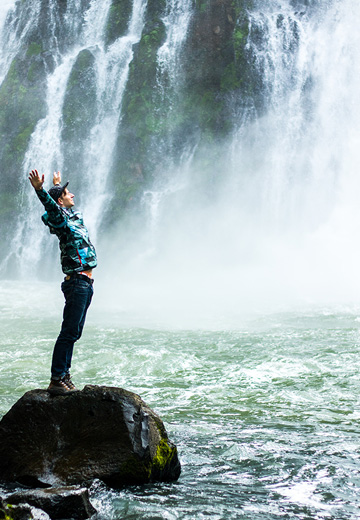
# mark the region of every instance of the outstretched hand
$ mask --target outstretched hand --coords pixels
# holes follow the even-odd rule
[[[59,170],[56,174],[56,172],[53,173],[53,184],[54,186],[58,184],[61,184],[61,174]]]
[[[41,190],[44,183],[44,174],[42,174],[41,178],[37,170],[32,170],[29,174],[29,179],[31,183],[35,190]]]

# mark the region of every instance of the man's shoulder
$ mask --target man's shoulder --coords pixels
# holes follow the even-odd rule
[[[83,223],[83,216],[80,210],[75,210],[72,208],[69,209],[65,209],[67,215],[70,220],[74,222],[79,222]]]

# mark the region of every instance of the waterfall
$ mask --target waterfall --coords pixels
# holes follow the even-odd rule
[[[94,239],[96,239],[97,225],[104,207],[111,196],[108,192],[107,185],[107,176],[110,171],[112,160],[112,153],[115,145],[117,128],[121,106],[121,102],[125,87],[130,63],[132,56],[132,46],[140,39],[143,23],[143,16],[146,3],[142,0],[134,0],[132,13],[127,34],[123,37],[117,39],[105,52],[103,48],[96,62],[98,111],[96,121],[91,131],[90,139],[84,144],[87,151],[84,180],[87,187],[82,191],[82,199],[84,203],[84,209],[88,214],[87,220],[90,228],[94,230]],[[95,202],[93,198],[93,193],[97,193]],[[98,23],[95,17],[94,24]],[[102,3],[100,8],[104,9]]]
[[[16,0],[9,0],[2,2],[0,9],[0,38],[2,50],[0,57],[0,85],[7,73],[12,60],[18,51],[23,37],[30,30],[32,17],[29,14],[27,9],[23,9],[22,16],[18,17],[14,6]],[[34,1],[28,10],[38,14],[39,10],[39,2]]]
[[[161,103],[168,103],[169,109],[168,117],[172,117],[172,113],[178,109],[176,105],[179,94],[179,85],[181,81],[181,69],[180,56],[186,37],[192,13],[192,0],[167,0],[165,15],[162,20],[166,29],[166,39],[157,52],[157,85],[161,92]],[[191,161],[193,150],[185,150],[180,168],[176,168],[172,161],[172,157],[168,158],[168,174],[156,179],[153,189],[145,191],[142,200],[142,204],[145,208],[147,228],[149,234],[148,239],[148,250],[145,255],[155,251],[159,227],[163,200],[182,189]],[[163,146],[163,155],[167,156],[167,150],[172,147],[172,136],[170,135],[167,141]]]
[[[289,9],[288,3],[269,3],[266,8],[252,14],[251,27],[248,44],[257,60],[256,66],[261,68],[268,109],[266,115],[257,119],[247,138],[244,134],[244,129],[240,127],[232,143],[235,150],[234,162],[239,165],[247,155],[258,157],[249,166],[249,174],[255,181],[256,197],[265,220],[272,226],[277,226],[282,234],[287,227],[293,233],[298,233],[302,229],[311,233],[327,222],[340,202],[342,187],[355,167],[357,152],[350,142],[360,134],[357,113],[358,58],[359,40],[357,33],[352,29],[359,18],[360,11],[353,1],[327,2],[314,12]],[[260,26],[263,39],[260,46],[256,38],[251,35],[259,31]]]
[[[111,41],[106,41],[105,34],[112,2],[93,0],[86,5],[80,0],[71,0],[59,12],[57,3],[49,2],[49,30],[45,36],[53,61],[47,72],[46,117],[39,120],[32,134],[23,165],[23,179],[19,202],[22,207],[7,260],[15,259],[23,272],[30,262],[38,270],[42,250],[49,247],[26,176],[28,170],[35,167],[47,173],[47,188],[52,170],[59,168],[70,181],[94,240],[108,247],[101,218],[112,198],[114,150],[121,150],[122,109],[136,49],[144,54],[148,40],[161,41],[155,52],[156,63],[152,93],[158,104],[154,108],[149,90],[133,98],[144,103],[143,117],[157,122],[142,126],[140,139],[132,127],[128,130],[126,146],[145,147],[144,133],[153,125],[156,129],[146,145],[155,165],[152,180],[142,178],[143,171],[134,159],[129,161],[129,183],[124,185],[136,217],[124,233],[124,227],[110,240],[112,253],[104,262],[112,271],[111,256],[123,266],[128,280],[152,280],[160,286],[164,280],[176,278],[183,292],[191,284],[193,293],[200,293],[211,278],[218,300],[231,301],[229,294],[248,294],[267,286],[270,294],[277,283],[285,292],[304,293],[311,287],[326,286],[335,275],[339,262],[346,266],[341,279],[345,293],[355,275],[359,252],[354,238],[357,234],[357,173],[359,128],[358,103],[360,40],[357,30],[360,8],[355,0],[298,1],[278,0],[248,2],[241,15],[227,11],[225,23],[233,25],[228,42],[245,41],[241,57],[237,46],[234,52],[234,67],[240,67],[240,78],[251,75],[250,87],[244,90],[241,81],[226,94],[214,95],[213,109],[226,112],[230,130],[217,138],[200,128],[186,134],[186,98],[191,92],[191,70],[187,53],[204,27],[196,17],[210,5],[220,17],[222,3],[208,1],[201,7],[191,1],[168,0],[163,4],[141,0],[133,0],[126,31]],[[1,8],[0,23],[9,13],[1,34],[0,78],[4,78],[24,39],[38,22],[42,1],[33,0],[25,5],[8,0]],[[80,56],[87,60],[91,76],[87,92],[90,114],[76,136],[66,128],[66,111],[73,108],[67,99]],[[224,26],[213,26],[210,22],[208,36],[215,39],[209,52],[215,52]],[[136,193],[133,187],[138,180],[143,189]],[[176,126],[183,118],[185,122],[181,133]],[[152,56],[149,49],[142,57]],[[150,80],[145,77],[144,90]]]
[[[85,156],[81,183],[83,187],[80,194],[81,206],[93,239],[96,240],[97,224],[104,206],[109,199],[106,189],[108,175],[111,165],[122,98],[132,54],[132,46],[140,39],[143,22],[144,9],[146,4],[144,0],[134,0],[132,12],[127,33],[106,48],[104,42],[104,29],[111,1],[101,2],[93,0],[85,14],[83,24],[78,12],[79,0],[68,2],[65,17],[69,41],[75,39],[76,44],[62,53],[58,50],[56,37],[51,38],[56,64],[54,71],[49,74],[47,80],[47,116],[39,121],[31,137],[31,141],[24,160],[24,178],[21,199],[22,213],[15,231],[10,255],[5,258],[5,264],[10,256],[15,252],[21,272],[28,272],[38,265],[49,247],[48,237],[44,234],[38,212],[34,211],[34,193],[28,188],[27,173],[34,168],[47,173],[45,186],[50,189],[53,171],[62,170],[64,165],[61,135],[63,120],[63,105],[70,74],[77,58],[82,50],[89,48],[95,57],[94,72],[96,80],[96,112],[94,118],[87,123],[90,128],[89,137],[82,143],[82,152]],[[36,24],[39,13],[39,9],[34,10],[28,25]],[[52,18],[56,19],[56,3],[51,10]]]
[[[192,2],[189,0],[179,1],[181,0],[167,0],[166,10],[166,14],[163,20],[166,30],[166,39],[164,43],[158,51],[159,77],[158,81],[160,88],[163,86],[163,75],[168,74],[168,81],[173,89],[179,81],[180,71],[179,54],[185,39],[192,12]]]
[[[133,279],[147,289],[149,302],[161,291],[166,305],[203,308],[211,302],[214,308],[230,310],[254,301],[281,300],[353,300],[360,288],[357,271],[360,253],[356,238],[359,226],[358,194],[359,106],[358,100],[360,41],[357,29],[360,13],[360,6],[353,0],[306,4],[284,1],[259,2],[249,14],[248,53],[261,80],[263,109],[259,112],[254,103],[246,108],[233,97],[229,99],[236,127],[230,139],[218,145],[220,162],[213,165],[213,176],[204,178],[195,163],[182,168],[188,172],[174,190],[165,189],[147,195],[151,211],[149,220],[158,224],[150,230],[156,243],[152,245],[153,263],[147,257],[143,267],[144,277],[140,278],[142,271],[137,265],[132,273]]]
[[[326,204],[332,208],[334,184],[333,168],[326,149],[320,147],[325,135],[319,135],[319,129],[326,132],[337,130],[332,121],[324,125],[322,118],[327,115],[321,108],[321,98],[328,95],[328,85],[321,83],[334,67],[330,62],[333,32],[339,14],[339,4],[328,2],[323,12],[296,11],[286,2],[280,4],[269,2],[265,9],[252,13],[248,45],[255,58],[255,65],[261,73],[267,108],[266,115],[257,119],[254,129],[250,127],[250,139],[255,139],[255,146],[244,135],[244,128],[240,126],[233,143],[235,150],[245,149],[245,153],[258,156],[248,169],[257,182],[256,189],[262,212],[274,223],[274,218],[279,226],[285,219],[289,224],[289,218],[297,227],[302,219],[307,220],[307,215],[311,216],[310,226],[314,227],[314,219],[321,220]],[[314,204],[313,193],[318,191],[317,181],[323,176],[321,183],[327,194],[318,201],[316,212],[312,211]],[[328,135],[324,142],[335,145],[336,135]],[[327,62],[327,68],[319,74],[319,67]],[[241,155],[234,158],[237,163],[242,160]],[[315,154],[322,154],[315,164]],[[258,36],[260,31],[262,36],[260,43]],[[335,97],[330,103],[337,104]]]
[[[251,227],[251,237],[247,237],[249,248],[253,248],[255,258],[263,267],[264,285],[279,286],[288,296],[292,292],[312,298],[353,298],[358,285],[356,264],[360,258],[356,240],[359,213],[355,202],[359,186],[356,173],[358,160],[359,119],[358,114],[359,59],[360,41],[356,28],[360,14],[359,4],[351,0],[342,2],[330,1],[316,4],[311,8],[303,8],[300,1],[294,9],[292,2],[271,2],[252,13],[248,45],[262,74],[267,105],[266,113],[244,128],[240,124],[232,142],[231,173],[227,190],[231,187],[233,194],[230,204],[244,204],[245,214],[238,212],[238,220]],[[239,165],[244,165],[246,175],[239,176]],[[274,277],[273,284],[268,282],[270,277]]]

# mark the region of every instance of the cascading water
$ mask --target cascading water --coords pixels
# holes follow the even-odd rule
[[[165,96],[164,80],[162,76],[166,75],[165,85],[167,82],[172,89],[176,89],[178,83],[181,79],[181,75],[180,52],[185,39],[192,12],[192,2],[188,0],[182,2],[178,0],[167,0],[166,14],[163,20],[166,30],[166,39],[164,43],[158,51],[158,81],[159,87],[164,89],[162,94]]]
[[[318,300],[356,299],[360,288],[356,265],[360,259],[356,239],[358,227],[357,191],[359,186],[356,176],[359,131],[358,102],[358,75],[359,37],[356,29],[360,13],[358,5],[352,1],[305,4],[283,1],[260,3],[249,15],[249,31],[247,49],[262,82],[262,109],[249,105],[240,112],[238,100],[231,99],[236,128],[231,139],[220,146],[220,163],[214,164],[212,180],[203,178],[196,165],[189,168],[176,193],[169,191],[157,200],[156,218],[158,223],[153,267],[156,281],[149,290],[149,302],[157,290],[155,286],[168,287],[169,278],[173,283],[165,299],[180,307],[205,308],[209,303],[208,293],[215,309],[230,309],[248,306],[250,301],[311,299]],[[147,257],[144,278],[140,282],[145,285],[149,276],[149,261]],[[176,294],[176,304],[171,295]]]
[[[97,61],[97,78],[98,82],[97,95],[99,105],[96,123],[92,129],[89,140],[85,144],[86,154],[85,169],[87,173],[85,180],[87,187],[82,192],[85,205],[89,215],[89,224],[94,230],[96,240],[97,224],[100,220],[101,213],[111,197],[107,190],[107,175],[110,171],[112,160],[112,154],[116,138],[116,129],[118,124],[121,102],[127,79],[129,66],[132,56],[132,46],[140,39],[143,23],[143,17],[146,4],[145,0],[135,0],[133,4],[132,13],[127,34],[115,41]],[[92,195],[96,192],[96,201]],[[95,18],[94,24],[98,23]]]
[[[260,211],[264,211],[266,218],[275,218],[280,225],[290,219],[296,227],[309,216],[310,226],[313,230],[323,217],[326,207],[333,206],[334,200],[330,198],[334,188],[334,177],[333,172],[336,167],[329,151],[337,153],[336,140],[341,137],[337,125],[332,121],[324,121],[328,111],[322,109],[323,99],[327,98],[330,102],[328,106],[332,112],[344,96],[328,87],[328,81],[331,69],[327,60],[336,60],[332,41],[337,20],[344,6],[338,3],[329,2],[321,9],[314,9],[314,13],[307,9],[295,11],[286,3],[280,5],[269,3],[266,8],[252,13],[248,44],[262,78],[267,110],[265,115],[257,119],[254,130],[250,128],[250,140],[241,127],[239,137],[234,139],[234,149],[241,148],[251,156],[258,150],[258,158],[250,166],[250,175],[254,175],[259,186],[255,187],[259,195]],[[335,38],[335,48],[341,48],[345,42]],[[336,74],[347,76],[348,71],[338,68]],[[314,190],[319,198],[315,209],[313,197]],[[320,195],[318,181],[323,187],[324,195]],[[241,162],[242,155],[235,157],[235,162]],[[321,143],[327,143],[328,149],[323,147]],[[315,154],[322,155],[316,159]]]
[[[359,36],[354,29],[360,13],[357,3],[345,1],[314,5],[312,9],[302,8],[300,2],[295,11],[287,3],[269,4],[252,15],[252,26],[248,42],[261,69],[269,108],[265,116],[257,119],[249,140],[243,131],[234,139],[235,164],[242,164],[244,158],[248,168],[248,175],[256,181],[250,181],[252,193],[246,192],[246,210],[250,212],[249,203],[253,204],[260,215],[260,229],[256,229],[254,235],[258,241],[262,231],[271,236],[271,243],[265,241],[265,250],[274,255],[275,263],[281,268],[271,267],[277,276],[276,283],[281,285],[284,271],[289,273],[284,282],[301,293],[301,286],[306,288],[304,292],[315,298],[328,297],[331,292],[325,286],[333,285],[333,298],[352,298],[357,269],[352,268],[359,258],[359,250],[353,239],[356,234],[358,212],[355,208],[349,192],[356,193],[358,186],[354,175],[358,154],[356,142],[359,135],[357,99]],[[292,282],[295,272],[300,282],[298,286]],[[346,276],[342,266],[347,264],[349,269]],[[260,46],[256,34],[261,33]],[[257,155],[256,162],[250,159]],[[255,29],[255,39],[251,37]],[[234,174],[229,182],[234,182]]]
[[[246,50],[259,79],[258,100],[229,97],[228,102],[235,129],[231,137],[217,145],[216,163],[205,176],[195,157],[198,146],[206,153],[205,145],[195,141],[173,160],[171,154],[177,143],[176,136],[169,135],[158,140],[159,156],[163,150],[166,173],[154,178],[153,186],[145,190],[142,201],[146,222],[141,231],[132,233],[138,246],[129,244],[130,267],[125,266],[126,279],[135,259],[146,258],[146,265],[136,262],[136,280],[142,268],[145,279],[153,269],[167,278],[175,273],[190,283],[193,292],[201,293],[208,277],[218,287],[213,300],[228,300],[230,305],[239,301],[228,297],[265,287],[271,277],[275,284],[303,294],[302,287],[294,287],[293,272],[308,279],[305,292],[317,285],[307,272],[315,250],[314,277],[321,277],[320,288],[327,283],[321,263],[328,265],[327,276],[333,277],[342,247],[355,265],[359,256],[352,239],[357,229],[351,212],[356,210],[355,198],[358,124],[356,103],[358,81],[357,66],[359,39],[354,29],[360,11],[353,1],[317,3],[291,2],[258,2],[248,14],[249,22]],[[21,217],[10,252],[15,254],[23,272],[25,264],[39,265],[40,251],[49,241],[33,208],[34,200],[26,180],[26,172],[34,166],[45,172],[66,168],[62,135],[64,95],[74,63],[81,50],[89,49],[95,58],[96,108],[80,150],[82,174],[76,185],[78,198],[95,240],[102,214],[111,197],[106,183],[111,167],[122,100],[133,54],[132,45],[140,40],[146,1],[135,1],[126,34],[105,47],[104,26],[110,5],[93,1],[80,17],[80,2],[67,2],[62,31],[68,35],[68,46],[59,43],[56,4],[50,4],[52,23],[47,37],[56,65],[47,80],[47,116],[38,122],[25,157]],[[181,90],[184,44],[193,12],[192,2],[181,3],[168,0],[162,19],[167,36],[157,52],[157,86],[162,100],[169,108],[167,118],[175,117]],[[29,31],[39,13],[40,3],[33,0],[30,19],[17,3],[10,13],[3,35],[2,72],[4,76],[24,34]],[[221,288],[225,283],[238,288],[229,294]],[[162,284],[161,276],[153,278],[158,286]],[[267,293],[277,292],[271,283]],[[126,262],[126,254],[122,252],[121,261]]]
[[[38,266],[49,241],[40,230],[41,225],[37,213],[29,209],[34,206],[33,196],[26,180],[26,173],[35,167],[41,172],[47,172],[47,183],[50,188],[52,171],[63,169],[63,153],[61,137],[64,98],[71,71],[80,52],[84,49],[91,49],[95,57],[94,74],[96,78],[96,113],[94,119],[87,122],[91,129],[89,138],[84,141],[80,153],[85,156],[80,198],[89,227],[95,240],[100,213],[109,198],[106,188],[107,176],[110,169],[121,105],[121,101],[126,82],[133,44],[140,40],[145,4],[144,0],[135,0],[127,33],[105,49],[104,42],[104,28],[111,2],[100,2],[94,1],[90,4],[83,21],[77,12],[79,8],[79,1],[67,2],[67,10],[64,17],[66,25],[63,29],[67,34],[69,41],[75,40],[76,44],[62,54],[58,49],[57,38],[53,35],[50,39],[52,52],[56,60],[56,68],[47,77],[47,116],[38,123],[31,137],[31,141],[24,160],[24,178],[21,205],[23,209],[13,241],[11,254],[15,252],[21,272],[28,272],[29,266]],[[40,9],[32,10],[32,17],[27,26],[36,25]],[[56,4],[51,4],[51,18],[56,19]]]
[[[168,117],[172,117],[177,108],[176,104],[179,93],[179,83],[181,83],[181,69],[180,56],[186,36],[192,13],[192,0],[181,1],[177,0],[167,0],[166,13],[163,20],[166,30],[166,38],[163,44],[159,49],[157,55],[158,68],[157,73],[157,84],[161,94],[161,102],[167,102],[169,106],[169,112]],[[157,179],[152,190],[146,190],[141,201],[146,210],[146,222],[149,235],[148,240],[149,245],[145,254],[147,258],[149,253],[154,253],[156,246],[156,238],[160,223],[162,201],[170,194],[173,194],[182,189],[184,184],[183,180],[187,173],[192,156],[192,151],[185,150],[184,157],[178,170],[169,160],[169,170],[164,177]],[[164,154],[172,145],[167,142],[164,148]],[[172,140],[172,136],[168,137],[168,142]]]
[[[2,51],[0,58],[0,79],[2,83],[9,69],[12,60],[19,50],[23,39],[31,30],[33,20],[39,15],[40,9],[40,0],[34,0],[30,2],[22,9],[18,9],[19,5],[15,6],[17,0],[5,0],[2,4],[0,10],[0,19]]]

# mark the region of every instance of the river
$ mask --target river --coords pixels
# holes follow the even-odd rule
[[[162,320],[160,314],[140,314],[125,307],[105,312],[99,284],[82,338],[76,346],[73,361],[74,380],[80,388],[87,384],[118,386],[138,393],[163,420],[170,437],[177,445],[182,466],[182,474],[177,482],[134,486],[118,491],[108,489],[98,481],[91,487],[91,498],[102,520],[127,519],[186,519],[193,518],[267,520],[284,519],[332,519],[341,520],[358,518],[360,489],[359,377],[360,361],[360,305],[304,305],[238,313],[226,318],[210,316],[208,322],[199,316],[199,327],[195,327],[196,315],[188,328]],[[27,390],[47,387],[52,346],[61,320],[62,298],[56,282],[2,281],[0,287],[0,350],[1,360],[0,413],[4,414]]]

